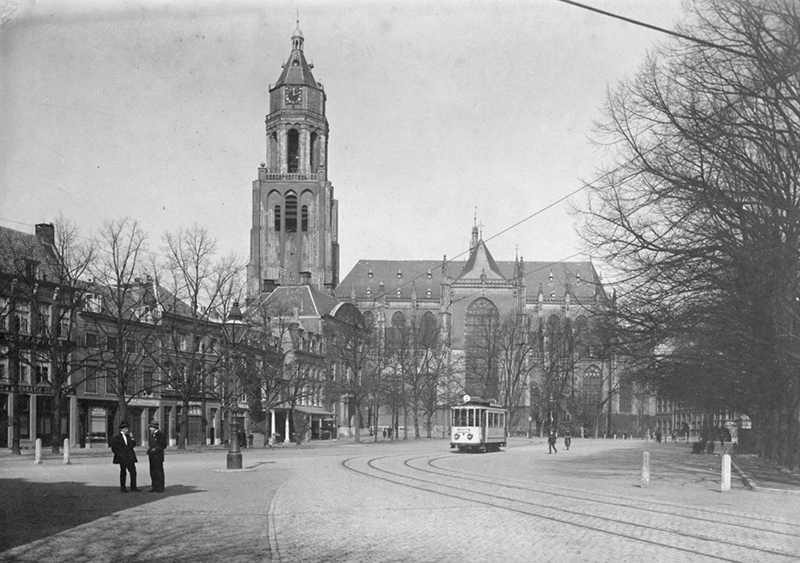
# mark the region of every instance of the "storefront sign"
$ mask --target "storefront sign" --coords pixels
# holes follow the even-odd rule
[[[106,409],[102,407],[92,407],[90,410],[90,415],[91,417],[95,417],[102,418],[106,416]]]
[[[19,385],[16,390],[20,393],[29,394],[52,394],[52,389],[48,386],[41,386],[41,387],[26,385]],[[14,385],[4,384],[0,386],[0,391],[5,392],[14,392],[15,390]],[[61,392],[65,395],[70,395],[75,394],[75,389],[71,387],[66,388]]]
[[[153,407],[157,407],[160,405],[160,401],[157,399],[151,399],[135,398],[130,400],[129,405],[132,406]]]

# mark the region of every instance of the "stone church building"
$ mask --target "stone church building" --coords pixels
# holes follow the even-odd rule
[[[275,288],[303,286],[336,299],[343,307],[328,304],[324,311],[300,310],[299,303],[281,303],[304,326],[317,326],[333,310],[352,317],[354,307],[384,340],[388,332],[418,318],[436,326],[445,337],[460,375],[450,382],[433,422],[440,429],[447,427],[447,406],[464,393],[500,399],[508,373],[480,350],[486,327],[481,319],[521,319],[527,335],[521,341],[528,346],[511,408],[516,431],[530,431],[545,425],[596,427],[628,433],[641,429],[644,406],[638,405],[631,388],[623,383],[613,358],[605,357],[590,331],[593,310],[612,304],[591,261],[549,263],[494,259],[476,226],[469,239],[470,252],[466,261],[432,260],[362,260],[339,282],[338,204],[328,173],[329,128],[326,113],[326,95],[323,85],[315,79],[304,53],[304,37],[298,26],[292,37],[292,49],[276,83],[269,88],[270,107],[266,120],[266,154],[252,187],[252,222],[247,280],[248,303],[263,303],[268,296],[293,295]],[[341,437],[356,419],[351,405],[320,400],[312,406],[335,421]],[[384,413],[361,413],[364,426],[391,426]],[[561,340],[559,352],[546,351]]]

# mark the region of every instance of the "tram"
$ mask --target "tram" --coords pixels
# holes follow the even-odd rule
[[[451,408],[451,428],[450,447],[462,452],[478,452],[499,451],[500,447],[505,447],[507,439],[506,428],[506,409],[492,401],[486,401],[480,398],[465,395],[463,404]]]

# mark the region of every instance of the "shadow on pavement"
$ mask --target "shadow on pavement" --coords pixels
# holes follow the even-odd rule
[[[0,479],[0,522],[4,522],[0,530],[0,552],[70,529],[121,511],[153,502],[168,496],[191,494],[200,490],[182,485],[167,486],[165,493],[148,493],[149,487],[138,493],[121,494],[117,487],[105,487],[91,486],[81,482],[59,482],[51,483],[33,482],[22,479]]]

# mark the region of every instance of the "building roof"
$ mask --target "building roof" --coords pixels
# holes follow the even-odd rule
[[[366,298],[369,292],[374,299],[385,294],[392,298],[396,296],[398,287],[403,298],[411,297],[412,288],[418,298],[425,298],[429,288],[433,298],[439,299],[443,279],[442,272],[443,260],[359,260],[338,286],[334,295],[343,300],[351,300],[354,294],[361,299]],[[580,300],[593,299],[597,290],[603,291],[600,279],[591,261],[571,261],[567,262],[523,262],[523,277],[528,299],[536,299],[540,290],[546,299],[552,297],[563,298],[568,290],[571,296]],[[474,267],[482,262],[477,258],[473,261],[451,261],[446,264],[448,276],[462,283],[474,278],[479,284],[479,276],[485,269]],[[514,280],[518,261],[494,261],[487,250],[485,264],[494,275],[493,279]]]
[[[482,239],[472,250],[470,255],[463,269],[456,279],[479,279],[483,276],[487,279],[508,279],[500,271],[494,259]]]
[[[293,35],[293,48],[278,80],[272,87],[283,85],[305,85],[320,89],[320,86],[313,77],[310,66],[305,59],[303,51],[303,35],[299,28],[299,23]]]
[[[23,232],[0,226],[0,272],[11,275],[23,275],[26,271],[26,264],[32,261],[37,263],[39,267],[38,278],[55,283],[60,282],[56,264],[54,251],[36,235]]]
[[[322,292],[311,286],[307,285],[288,286],[277,286],[271,293],[262,295],[254,304],[249,307],[250,310],[277,305],[279,309],[290,313],[296,308],[300,317],[321,317],[330,315],[340,303],[338,299]]]

